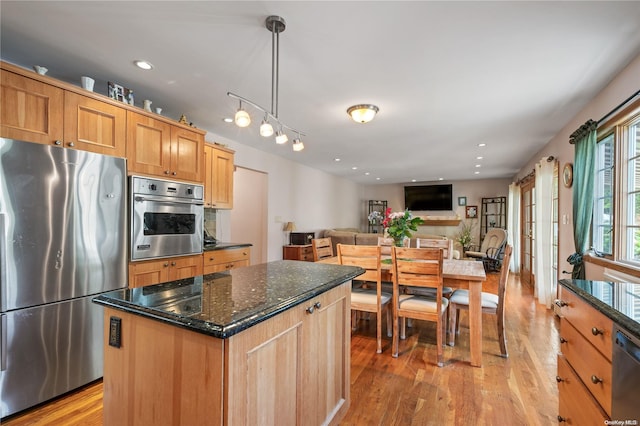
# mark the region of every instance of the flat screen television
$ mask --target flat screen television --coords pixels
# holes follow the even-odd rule
[[[431,185],[409,186],[404,186],[405,204],[405,208],[412,211],[440,211],[453,210],[452,199],[452,184],[441,184],[439,185]]]

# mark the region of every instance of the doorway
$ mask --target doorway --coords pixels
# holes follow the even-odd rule
[[[268,174],[266,173],[242,167],[236,166],[234,174],[234,203],[233,208],[230,212],[230,228],[232,240],[236,242],[247,242],[252,244],[250,264],[253,265],[267,262],[267,237],[268,231],[267,227],[268,191]]]

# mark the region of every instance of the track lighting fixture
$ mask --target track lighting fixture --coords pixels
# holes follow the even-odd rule
[[[275,134],[276,143],[281,144],[288,142],[288,135],[284,133],[283,128],[290,130],[299,136],[295,139],[299,142],[293,145],[293,150],[298,151],[302,150],[304,146],[300,140],[300,136],[305,134],[290,127],[281,122],[278,116],[278,107],[279,49],[279,34],[285,30],[286,26],[285,20],[279,16],[272,15],[267,17],[265,21],[265,25],[272,35],[272,84],[271,111],[268,110],[245,98],[230,92],[227,95],[240,101],[240,107],[236,113],[235,118],[235,123],[240,127],[246,127],[250,125],[251,119],[249,115],[242,107],[242,101],[265,113],[265,116],[260,126],[260,135],[264,137],[271,137],[274,133],[274,129],[272,123],[277,124],[280,128]]]
[[[251,119],[249,115],[242,107],[242,102],[240,99],[240,105],[235,115],[235,121],[236,125],[243,128],[249,126],[251,122]]]

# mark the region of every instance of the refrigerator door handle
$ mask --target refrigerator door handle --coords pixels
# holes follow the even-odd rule
[[[7,267],[6,226],[6,213],[0,213],[0,312],[6,312],[6,297],[7,275]]]
[[[7,353],[7,315],[3,313],[0,317],[0,371],[6,371]]]

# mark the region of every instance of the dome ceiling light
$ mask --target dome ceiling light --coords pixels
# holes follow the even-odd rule
[[[379,109],[376,105],[370,104],[358,104],[360,105],[355,105],[348,108],[347,112],[351,117],[354,121],[362,124],[366,123],[372,120],[376,115]]]

